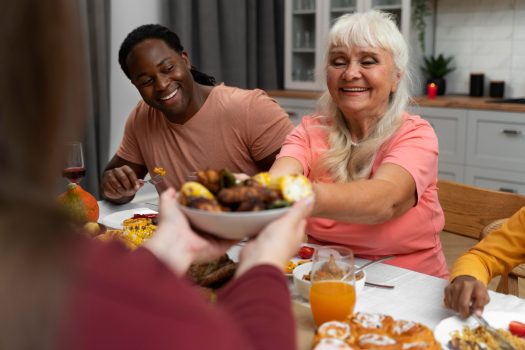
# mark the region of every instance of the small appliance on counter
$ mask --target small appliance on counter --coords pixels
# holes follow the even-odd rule
[[[484,74],[482,73],[471,73],[470,76],[470,86],[469,95],[473,97],[480,97],[484,95]]]
[[[503,81],[490,81],[489,88],[489,96],[495,98],[503,98],[504,94],[505,82]]]

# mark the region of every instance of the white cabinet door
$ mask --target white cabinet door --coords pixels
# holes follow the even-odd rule
[[[458,164],[463,164],[465,161],[466,140],[467,110],[463,109],[445,108],[436,108],[414,107],[409,109],[413,113],[418,114],[423,118],[429,122],[434,129],[438,138],[439,146],[439,157],[440,161]]]
[[[520,113],[492,111],[482,111],[470,110],[469,115],[468,131],[469,133],[467,151],[467,165],[497,169],[504,169],[525,172],[525,119],[525,113]],[[525,180],[525,173],[523,175]]]
[[[331,26],[338,17],[347,13],[362,12],[373,8],[392,13],[395,17],[402,33],[408,39],[410,34],[410,0],[285,0],[285,89],[322,90],[324,87],[324,75],[320,73],[325,52],[327,35]]]
[[[316,74],[315,70],[322,60],[322,40],[325,36],[326,31],[324,23],[325,9],[323,5],[324,1],[312,0],[285,0],[285,88],[290,89],[321,90],[322,84]]]
[[[464,166],[460,165],[443,162],[439,161],[438,178],[441,179],[459,182],[464,182]]]
[[[473,167],[466,166],[466,170],[465,179],[466,183],[476,186],[501,191],[516,193],[523,195],[525,195],[525,174],[519,172],[505,171],[492,169]]]

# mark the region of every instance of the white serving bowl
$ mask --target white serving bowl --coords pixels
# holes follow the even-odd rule
[[[181,210],[189,220],[192,225],[198,229],[217,236],[228,239],[240,240],[257,234],[268,224],[280,217],[290,210],[290,207],[251,212],[212,212],[188,207],[178,204]]]
[[[308,262],[300,265],[296,267],[293,271],[293,279],[294,285],[298,292],[304,299],[309,300],[310,289],[311,287],[311,282],[303,279],[303,276],[310,273],[312,266],[312,262]],[[366,278],[366,272],[362,270],[363,277],[358,280],[356,280],[355,285],[356,295],[359,295],[363,290]]]

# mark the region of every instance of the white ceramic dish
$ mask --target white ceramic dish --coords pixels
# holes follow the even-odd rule
[[[471,328],[479,326],[478,325],[477,321],[470,317],[464,320],[456,316],[454,316],[442,320],[435,328],[434,333],[436,340],[440,342],[445,349],[450,339],[450,333],[455,330],[462,330],[465,325]],[[511,312],[485,311],[482,316],[494,327],[508,330],[508,326],[511,321],[516,321],[525,322],[525,314],[521,313]]]
[[[307,274],[311,271],[312,262],[308,262],[310,263],[305,263],[298,266],[293,270],[293,279],[294,285],[298,292],[304,299],[309,300],[310,289],[311,285],[310,281],[304,280],[303,276]],[[363,290],[366,278],[366,271],[363,271],[364,276],[355,282],[356,295],[359,295]]]
[[[179,205],[181,211],[185,214],[192,225],[198,229],[223,238],[238,240],[255,235],[261,231],[265,226],[283,215],[290,209],[289,207],[277,209],[266,210],[254,212],[211,212],[187,207]]]
[[[122,229],[122,222],[127,219],[133,217],[134,214],[156,214],[157,212],[148,208],[136,208],[132,209],[120,211],[110,214],[101,219],[100,222],[109,228]]]

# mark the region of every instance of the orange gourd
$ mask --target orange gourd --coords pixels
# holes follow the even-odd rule
[[[96,198],[88,192],[83,189],[80,185],[74,183],[70,183],[67,190],[58,196],[58,201],[69,214],[74,221],[82,223],[91,222],[97,222],[99,215],[99,207]]]

